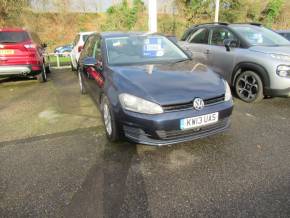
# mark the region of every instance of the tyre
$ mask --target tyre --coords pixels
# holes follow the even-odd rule
[[[237,78],[235,84],[235,90],[238,97],[242,100],[249,103],[259,102],[260,101],[264,98],[263,91],[263,83],[260,77],[256,72],[252,71],[243,71]]]
[[[80,90],[81,94],[85,95],[86,94],[86,90],[84,85],[83,78],[82,74],[80,70],[78,70],[78,75]]]
[[[72,71],[76,71],[77,70],[73,65],[71,61],[70,66],[71,64],[71,69]]]
[[[46,69],[44,63],[42,65],[42,69],[40,74],[37,76],[37,80],[42,83],[47,81]]]
[[[110,103],[107,97],[105,96],[104,95],[101,101],[101,107],[102,119],[104,124],[107,137],[109,141],[114,142],[118,141],[120,138],[120,134],[118,126],[118,123],[116,122],[114,114]]]
[[[50,64],[49,64],[45,67],[46,73],[47,74],[51,73],[50,66]]]

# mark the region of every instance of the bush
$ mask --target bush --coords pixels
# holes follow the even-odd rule
[[[134,0],[133,3],[132,7],[129,6],[127,1],[123,0],[122,3],[112,6],[108,8],[106,13],[107,15],[107,19],[106,23],[102,26],[102,30],[130,30],[135,29],[136,24],[145,10],[145,7],[143,1],[139,0]]]

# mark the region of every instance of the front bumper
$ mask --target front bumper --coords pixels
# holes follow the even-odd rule
[[[288,89],[265,89],[265,94],[269,96],[276,97],[290,97],[290,88],[286,88]]]
[[[33,76],[37,75],[42,71],[33,71],[31,67],[31,65],[11,65],[7,66],[0,66],[0,77],[15,76],[19,75],[22,76]]]
[[[230,119],[229,118],[232,113],[233,107],[232,102],[224,102],[222,103],[206,107],[202,111],[198,111],[191,109],[187,110],[170,112],[166,112],[162,114],[156,115],[145,115],[127,111],[123,111],[117,115],[119,117],[119,121],[124,132],[125,137],[135,142],[143,144],[160,146],[184,142],[206,137],[212,135],[225,131],[229,127],[230,123]],[[211,113],[215,112],[219,112],[219,120],[217,123],[199,128],[200,129],[180,130],[180,120],[186,118],[194,117]]]

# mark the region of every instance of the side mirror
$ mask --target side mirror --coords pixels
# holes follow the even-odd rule
[[[83,62],[85,68],[86,67],[94,67],[97,71],[102,72],[103,70],[103,66],[101,61],[99,61],[94,57],[86,57]]]
[[[97,62],[96,58],[92,57],[88,57],[84,58],[84,59],[83,63],[85,67],[93,67],[97,66]]]
[[[235,48],[238,47],[238,43],[239,44],[237,40],[231,39],[226,39],[224,40],[224,44],[225,46],[227,51],[229,52],[231,49],[231,48]]]

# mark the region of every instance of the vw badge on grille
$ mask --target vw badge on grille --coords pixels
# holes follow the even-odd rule
[[[204,107],[204,101],[200,98],[195,98],[193,102],[193,105],[194,109],[198,110],[202,110]]]

